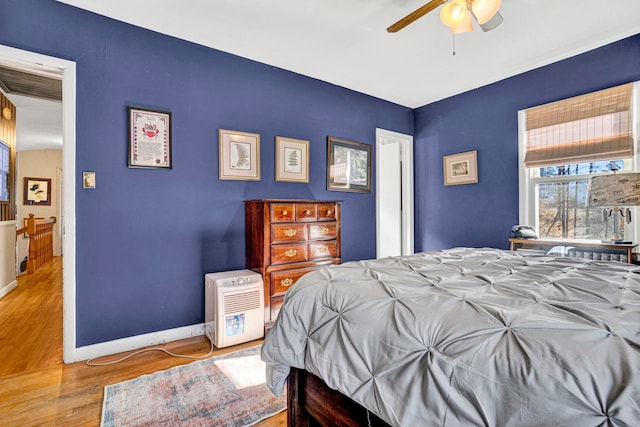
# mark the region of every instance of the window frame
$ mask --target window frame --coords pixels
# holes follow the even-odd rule
[[[589,174],[543,177],[539,177],[539,167],[527,168],[524,162],[526,151],[526,111],[521,109],[518,113],[518,135],[519,201],[519,224],[534,225],[539,231],[538,217],[536,213],[537,207],[536,184],[540,183],[563,182],[579,180],[597,174]],[[634,158],[624,160],[624,172],[640,172],[638,138],[640,127],[640,120],[638,108],[640,104],[640,92],[638,82],[634,82],[632,94]],[[636,243],[640,243],[640,207],[629,207],[632,220],[630,224],[626,224],[624,232],[625,240],[630,240]],[[585,239],[559,239],[568,241]],[[601,239],[590,239],[595,242]]]

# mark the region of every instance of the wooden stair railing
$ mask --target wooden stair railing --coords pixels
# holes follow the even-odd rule
[[[27,274],[33,274],[36,270],[44,265],[53,258],[53,228],[57,218],[53,217],[47,219],[35,218],[33,214],[29,214],[29,218],[25,218],[25,227],[16,231],[16,235],[19,236],[24,233],[27,233],[29,238],[29,251],[27,263]]]

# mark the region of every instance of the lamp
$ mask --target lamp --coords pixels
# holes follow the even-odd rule
[[[450,27],[456,27],[462,23],[468,13],[467,8],[466,0],[453,0],[442,8],[440,14],[441,21],[446,25]]]
[[[473,26],[471,18],[473,16],[483,30],[488,31],[495,28],[502,23],[503,19],[498,10],[501,4],[501,0],[453,0],[441,8],[440,15],[441,21],[446,25],[451,27],[450,34],[456,34],[473,31]]]
[[[5,107],[3,108],[2,109],[2,117],[7,120],[11,120],[12,116],[12,112],[10,108],[6,107]]]
[[[459,34],[467,32],[473,31],[473,27],[472,18],[470,13],[466,13],[466,15],[462,22],[458,25],[454,27],[451,27],[450,32],[450,34]]]
[[[475,0],[472,4],[471,9],[478,23],[478,24],[482,25],[486,23],[494,17],[498,10],[501,4],[501,0]]]
[[[631,215],[628,206],[640,206],[640,173],[623,173],[615,174],[598,175],[592,176],[589,181],[587,205],[590,207],[605,207],[604,213],[608,216],[613,216],[613,243],[620,243],[624,241],[624,223],[631,223]]]

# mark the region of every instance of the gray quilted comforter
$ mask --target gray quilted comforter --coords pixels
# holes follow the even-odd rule
[[[290,289],[276,323],[263,342],[262,357],[267,364],[267,382],[274,394],[281,395],[290,367],[304,368],[395,426],[640,426],[640,268],[629,264],[546,257],[522,257],[516,253],[492,249],[457,248],[436,253],[347,263],[306,274]]]

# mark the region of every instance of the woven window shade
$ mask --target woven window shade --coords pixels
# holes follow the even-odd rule
[[[527,147],[525,157],[526,167],[537,167],[575,163],[590,161],[622,159],[633,157],[633,144],[632,95],[633,83],[619,86],[531,108],[526,110]]]

